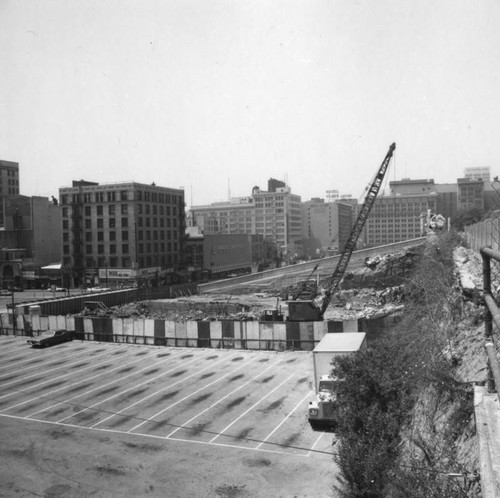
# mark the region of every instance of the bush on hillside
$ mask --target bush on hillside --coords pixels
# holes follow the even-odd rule
[[[408,282],[404,318],[393,330],[387,331],[386,338],[357,355],[335,359],[333,364],[337,375],[345,379],[339,390],[339,400],[342,407],[337,432],[339,443],[335,458],[341,474],[336,490],[344,498],[403,496],[421,497],[428,496],[457,496],[457,485],[444,478],[438,459],[426,458],[425,447],[420,453],[423,457],[412,462],[411,470],[400,466],[402,429],[410,423],[413,409],[421,393],[432,388],[442,399],[459,400],[450,415],[449,434],[445,439],[450,448],[441,448],[441,456],[446,455],[446,462],[455,464],[452,445],[458,434],[470,418],[472,406],[468,389],[455,380],[452,360],[443,353],[462,314],[462,300],[455,283],[453,263],[453,251],[457,238],[447,233],[430,240],[421,263]],[[428,494],[427,486],[432,480],[440,494]]]

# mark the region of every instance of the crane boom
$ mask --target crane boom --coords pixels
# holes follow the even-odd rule
[[[396,143],[392,143],[366,195],[365,199],[352,228],[348,239],[343,249],[334,271],[329,280],[323,301],[320,307],[316,306],[314,302],[299,301],[289,302],[289,320],[293,321],[314,320],[322,319],[333,295],[338,289],[348,265],[353,251],[378,194],[385,175],[389,165],[390,160],[396,147]]]
[[[396,147],[396,143],[392,143],[369,189],[347,241],[344,247],[334,272],[330,280],[321,308],[321,315],[323,315],[327,308],[333,294],[337,291],[356,245],[358,239],[364,227],[366,221],[376,199],[394,151]]]

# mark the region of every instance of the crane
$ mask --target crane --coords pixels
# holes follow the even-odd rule
[[[332,297],[338,289],[348,265],[353,251],[378,194],[394,151],[396,147],[396,143],[392,143],[374,179],[369,188],[362,206],[345,245],[340,256],[335,269],[326,286],[325,294],[321,304],[319,306],[314,300],[296,300],[288,302],[289,314],[288,321],[313,321],[322,320],[325,312],[330,302]]]

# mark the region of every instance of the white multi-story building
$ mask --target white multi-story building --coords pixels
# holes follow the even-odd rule
[[[464,178],[471,180],[483,180],[483,182],[490,182],[490,167],[469,167],[464,169]]]
[[[189,215],[192,224],[201,228],[205,235],[220,234],[236,234],[241,233],[262,234],[267,240],[276,244],[281,252],[289,255],[299,251],[302,235],[302,220],[301,197],[291,193],[291,189],[283,182],[271,178],[268,183],[268,190],[262,190],[258,187],[253,187],[251,196],[233,198],[225,202],[219,202],[203,206],[193,206]]]

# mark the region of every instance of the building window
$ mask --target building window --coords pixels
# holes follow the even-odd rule
[[[64,230],[67,230],[69,225],[68,224],[68,220],[63,220],[63,221],[62,225]]]
[[[102,192],[96,192],[96,202],[104,202],[104,193]]]
[[[110,254],[116,254],[116,246],[115,244],[111,244],[110,247]]]
[[[86,245],[86,253],[88,254],[92,254],[92,245]]]
[[[108,201],[110,202],[114,202],[116,199],[116,192],[112,191],[108,192]]]
[[[100,231],[101,232],[97,232],[97,240],[99,241],[103,241],[104,239],[104,232]]]
[[[85,206],[85,216],[91,216],[91,206]]]
[[[128,244],[122,244],[122,254],[128,254],[129,250],[129,248]]]
[[[103,254],[104,252],[104,246],[103,244],[99,244],[98,247],[98,254]]]
[[[121,191],[120,193],[120,197],[121,201],[127,201],[128,199],[128,191]]]
[[[115,218],[109,218],[109,228],[115,228]]]
[[[102,205],[98,205],[97,208],[97,214],[98,216],[102,216],[103,214],[103,207]]]
[[[112,204],[108,206],[109,216],[114,216],[115,214],[115,206],[116,205]]]
[[[98,218],[97,221],[97,228],[103,228],[103,220],[102,218]]]
[[[128,227],[128,218],[126,217],[122,217],[121,224],[122,227]]]
[[[127,230],[123,230],[122,233],[122,241],[128,241],[129,232]]]
[[[66,207],[65,206],[62,210],[62,216],[65,218],[69,217],[68,216],[68,208]]]
[[[121,214],[124,215],[128,214],[128,205],[126,204],[122,204],[121,207]]]
[[[92,227],[92,223],[91,219],[86,219],[85,222],[85,228],[87,229],[91,229]]]
[[[109,240],[112,241],[116,240],[116,232],[114,231],[110,231],[109,234]]]
[[[64,254],[68,254],[70,253],[70,249],[69,245],[64,245],[63,248],[63,252]]]

